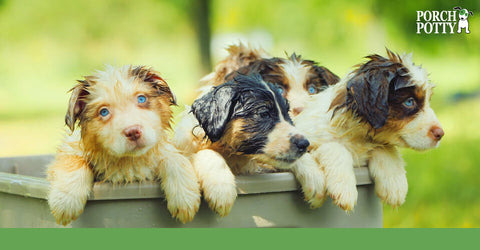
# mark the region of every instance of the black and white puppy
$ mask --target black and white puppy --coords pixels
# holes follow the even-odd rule
[[[323,172],[318,168],[310,154],[304,154],[309,146],[309,142],[302,133],[295,128],[288,113],[290,106],[277,87],[270,83],[263,81],[260,74],[250,76],[238,75],[231,81],[215,87],[194,102],[191,109],[201,129],[193,130],[198,141],[199,149],[192,157],[194,167],[198,175],[204,196],[212,209],[222,216],[228,215],[237,195],[234,174],[242,174],[257,173],[261,167],[291,170],[296,176],[303,188],[306,200],[314,206],[318,206],[323,202],[325,186]]]

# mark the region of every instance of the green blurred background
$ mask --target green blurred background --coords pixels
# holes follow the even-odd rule
[[[211,31],[211,52],[213,65],[225,55],[223,49],[229,44],[240,40],[262,45],[271,55],[278,56],[294,52],[319,62],[341,76],[347,73],[350,67],[362,61],[363,56],[373,53],[385,54],[385,46],[397,52],[413,52],[414,61],[424,66],[430,73],[430,78],[437,86],[431,102],[446,133],[439,148],[428,152],[418,152],[403,150],[410,187],[406,203],[398,209],[384,207],[384,227],[480,227],[480,125],[480,58],[480,1],[396,1],[368,0],[364,1],[277,1],[239,0],[209,2],[209,20]],[[198,2],[194,0],[168,1],[140,0],[136,1],[90,0],[69,1],[55,0],[0,0],[0,156],[9,156],[53,153],[63,134],[63,119],[69,97],[66,92],[74,85],[75,80],[107,65],[139,64],[152,66],[163,74],[178,98],[180,106],[174,109],[177,113],[193,101],[198,80],[211,68],[202,60],[199,52],[198,25]],[[471,34],[416,34],[416,10],[451,10],[455,6],[462,6],[474,12],[474,16],[469,18]]]

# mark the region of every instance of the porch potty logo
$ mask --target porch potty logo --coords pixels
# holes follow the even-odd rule
[[[454,34],[454,32],[461,33],[464,29],[466,34],[470,34],[468,19],[469,16],[473,16],[473,12],[458,6],[454,7],[452,11],[432,11],[428,10],[424,11],[417,11],[417,34],[423,34],[421,33],[432,34],[430,33],[439,34]]]

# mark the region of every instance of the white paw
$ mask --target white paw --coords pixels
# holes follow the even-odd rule
[[[173,217],[177,219],[181,222],[184,223],[192,221],[199,208],[200,204],[200,194],[198,184],[196,189],[189,189],[183,188],[175,190],[174,194],[167,195],[168,208]]]
[[[204,198],[208,203],[210,208],[222,217],[228,215],[230,212],[237,196],[235,184],[227,183],[220,183],[210,183],[208,184],[204,183],[203,188]]]
[[[375,190],[377,194],[383,202],[393,207],[397,207],[403,204],[405,200],[408,190],[408,185],[406,175],[396,175],[380,179],[378,177],[375,181]]]
[[[200,206],[200,186],[197,182],[192,180],[189,185],[177,186],[177,188],[172,188],[164,191],[166,195],[167,201],[167,207],[170,212],[174,218],[178,219],[180,222],[185,223],[192,221]],[[172,190],[169,193],[168,190]]]
[[[338,180],[336,181],[327,183],[327,191],[329,195],[332,199],[335,205],[339,206],[344,210],[348,212],[353,210],[357,202],[358,197],[358,193],[355,182],[349,182],[342,180]]]
[[[308,175],[298,178],[302,188],[304,194],[305,200],[309,203],[311,208],[317,208],[323,205],[326,198],[325,175],[319,168],[318,171],[312,172]]]
[[[82,213],[84,209],[86,201],[86,197],[79,195],[73,195],[70,193],[66,193],[61,191],[57,189],[52,189],[49,194],[48,198],[48,202],[52,213],[56,220],[57,224],[65,226],[78,218]]]

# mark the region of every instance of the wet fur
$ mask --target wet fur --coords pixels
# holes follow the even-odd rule
[[[397,147],[407,147],[418,150],[428,149],[438,146],[439,141],[431,136],[431,129],[442,129],[429,103],[433,86],[429,81],[425,70],[413,64],[410,55],[398,55],[387,50],[388,59],[377,55],[368,56],[369,61],[360,65],[337,84],[320,93],[295,120],[297,127],[304,132],[312,143],[312,155],[321,164],[321,168],[325,171],[327,191],[337,205],[348,211],[353,210],[357,200],[356,180],[352,168],[368,165],[371,175],[374,179],[376,192],[383,202],[395,207],[404,203],[408,187],[403,161]],[[403,104],[410,97],[415,99],[415,106],[408,107]]]
[[[217,64],[215,71],[201,79],[202,86],[217,86],[231,80],[238,74],[246,75],[255,74],[260,74],[265,81],[275,84],[278,87],[283,89],[283,95],[289,102],[291,107],[290,111],[293,116],[298,115],[304,108],[305,103],[311,96],[320,92],[327,87],[336,83],[339,81],[339,77],[325,67],[319,65],[315,61],[303,59],[301,56],[294,53],[286,58],[272,57],[262,49],[240,43],[237,45],[231,45],[228,49],[229,55],[223,60]],[[316,91],[313,94],[308,92],[312,85]]]
[[[324,199],[324,177],[313,162],[314,160],[302,152],[298,152],[292,149],[292,138],[304,138],[293,125],[288,113],[288,104],[278,91],[276,87],[269,83],[264,82],[259,75],[249,76],[238,75],[231,81],[216,87],[199,98],[192,105],[192,114],[198,120],[199,128],[193,132],[197,141],[198,150],[191,153],[194,167],[199,177],[204,196],[212,209],[222,216],[228,215],[236,198],[235,175],[240,174],[250,174],[281,169],[289,169],[295,172],[304,185],[307,200],[312,206],[317,207],[321,205]],[[295,164],[298,162],[309,162],[305,164]],[[305,176],[310,172],[310,177]]]
[[[109,182],[115,184],[124,184],[132,182],[161,181],[171,215],[184,223],[191,220],[199,208],[200,196],[198,180],[189,160],[178,151],[169,140],[167,132],[170,128],[172,113],[170,106],[175,104],[175,97],[157,71],[141,66],[137,67],[127,66],[119,68],[108,66],[105,71],[97,71],[95,75],[86,77],[73,88],[65,121],[71,132],[59,147],[55,159],[49,167],[47,173],[50,186],[48,202],[58,224],[66,225],[77,218],[83,211],[86,201],[92,190],[94,182]],[[142,127],[142,144],[131,145],[122,133],[124,127],[135,124]],[[99,111],[107,106],[111,113],[104,117],[99,115]],[[144,95],[148,100],[144,103],[137,103],[137,95]]]

